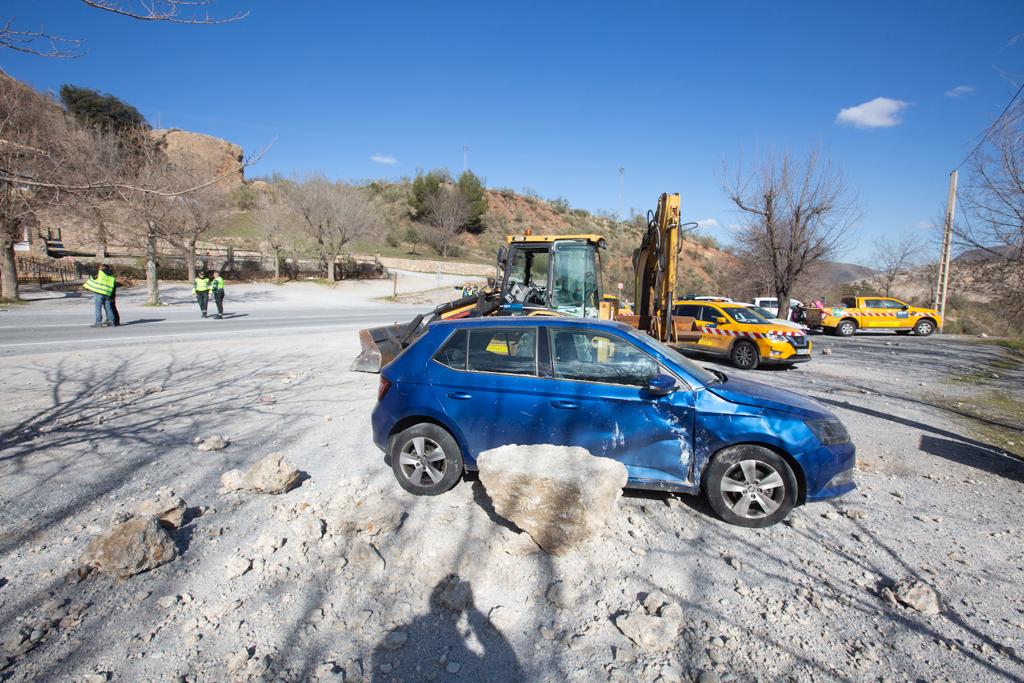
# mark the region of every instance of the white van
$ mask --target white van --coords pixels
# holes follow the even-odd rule
[[[754,306],[760,307],[768,310],[776,317],[788,319],[788,315],[784,316],[779,316],[778,305],[778,299],[775,297],[756,297],[753,301]],[[790,298],[790,307],[791,309],[799,305],[803,305],[803,302]]]

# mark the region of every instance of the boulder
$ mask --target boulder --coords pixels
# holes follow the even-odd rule
[[[281,455],[274,453],[262,459],[245,472],[236,469],[224,473],[221,478],[222,490],[229,492],[243,490],[271,494],[279,494],[284,493],[296,487],[302,478],[302,473]]]
[[[91,540],[82,557],[83,563],[105,573],[121,578],[126,578],[139,573],[144,572],[171,561],[177,557],[177,548],[168,533],[154,516],[137,516],[113,527],[106,533]]]
[[[547,445],[524,446],[508,445],[482,452],[478,459],[479,476],[497,514],[511,521],[528,533],[541,548],[554,555],[563,555],[584,541],[603,532],[617,509],[617,502],[627,481],[627,471],[622,463],[606,458],[593,456],[584,448]]]
[[[149,516],[156,517],[163,526],[172,529],[180,527],[183,521],[187,505],[184,500],[176,495],[173,489],[165,487],[158,490],[154,496],[138,503],[133,510],[135,515],[144,517]]]
[[[643,602],[644,612],[638,611],[621,615],[615,619],[615,625],[623,634],[641,648],[651,651],[663,650],[673,647],[682,625],[683,612],[681,607],[659,591],[654,591]]]

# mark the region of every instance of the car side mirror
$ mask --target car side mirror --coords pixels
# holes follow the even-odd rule
[[[665,396],[674,392],[678,387],[676,379],[668,375],[660,374],[652,377],[648,380],[646,388],[647,392],[656,396]]]
[[[728,322],[727,318],[723,317],[717,317],[716,319],[716,323],[719,324],[727,324]]]
[[[901,308],[903,309],[901,310],[907,310],[909,309],[909,305],[905,304],[903,304]]]

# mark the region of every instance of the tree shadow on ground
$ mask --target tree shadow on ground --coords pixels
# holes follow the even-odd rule
[[[513,648],[505,637],[475,605],[470,584],[451,573],[434,587],[429,600],[430,611],[391,631],[374,648],[371,661],[372,670],[370,680],[383,683],[394,680],[431,680],[449,673],[458,675],[462,680],[501,682],[516,682],[524,680],[524,674]]]

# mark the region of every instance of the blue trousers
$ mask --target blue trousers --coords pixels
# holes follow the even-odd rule
[[[105,309],[107,321],[113,324],[114,320],[114,316],[110,297],[94,293],[94,304],[95,324],[99,325],[103,322],[102,317],[102,313]]]

